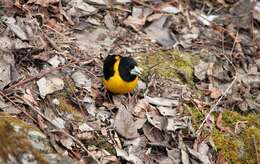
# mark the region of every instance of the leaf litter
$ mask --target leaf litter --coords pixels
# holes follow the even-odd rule
[[[35,124],[49,139],[50,145],[55,149],[57,158],[62,153],[65,162],[86,163],[120,163],[125,162],[140,163],[235,163],[248,160],[252,163],[259,161],[259,153],[260,125],[254,120],[259,120],[259,69],[259,2],[243,0],[235,1],[193,1],[189,3],[185,1],[111,1],[53,0],[29,0],[31,1],[0,2],[0,23],[0,73],[0,112],[23,120],[29,124]],[[111,53],[120,54],[126,56],[131,55],[147,67],[134,94],[135,101],[129,103],[125,96],[114,95],[108,99],[102,89],[102,62],[105,56]],[[59,159],[50,158],[43,158],[47,162],[60,163]],[[26,159],[26,153],[16,158],[17,163]],[[164,58],[144,58],[153,54]],[[194,62],[186,62],[189,55],[193,56]],[[0,160],[12,161],[1,155]],[[157,69],[157,64],[166,69]],[[0,127],[7,124],[0,121]],[[182,55],[173,54],[178,50]],[[172,76],[173,71],[177,76]],[[35,162],[39,158],[33,158]]]

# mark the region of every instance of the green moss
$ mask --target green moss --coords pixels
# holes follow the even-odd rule
[[[58,109],[62,112],[67,112],[73,114],[73,116],[74,116],[76,120],[82,120],[83,118],[82,114],[78,111],[79,109],[80,108],[72,104],[71,103],[66,97],[59,97],[58,99],[60,103],[59,107]]]
[[[184,109],[186,114],[187,112],[191,115],[193,126],[196,130],[197,129],[201,123],[201,119],[202,121],[204,117],[203,113],[202,113],[197,109],[194,107],[190,105],[191,106],[184,104]]]
[[[41,156],[39,151],[33,148],[31,144],[28,140],[26,136],[21,132],[17,132],[14,130],[14,126],[16,125],[23,128],[29,128],[30,126],[30,129],[34,128],[15,118],[7,115],[0,114],[0,156],[6,163],[11,155],[14,158],[19,161],[19,156],[20,158],[22,154],[31,154],[34,156],[35,160],[39,162],[40,163],[46,163],[46,161]]]
[[[137,59],[140,67],[144,70],[145,75],[149,74],[154,73],[166,79],[170,79],[174,78],[178,80],[189,84],[193,84],[193,66],[196,62],[196,60],[188,53],[176,50],[172,50],[170,51],[162,51],[151,54],[147,54],[141,55],[140,54],[141,58]],[[183,75],[185,76],[183,79]]]
[[[240,121],[245,121],[246,127],[247,128],[242,129],[241,133],[237,134],[231,134],[223,132],[222,132],[216,128],[214,128],[211,136],[216,146],[218,152],[224,155],[224,156],[229,162],[230,163],[256,163],[256,152],[253,141],[254,136],[257,143],[257,151],[259,154],[260,150],[260,121],[259,123],[260,118],[258,115],[254,114],[242,115],[236,112],[230,111],[224,111],[223,114],[222,120],[223,126],[228,127],[229,127],[234,130],[236,123]]]

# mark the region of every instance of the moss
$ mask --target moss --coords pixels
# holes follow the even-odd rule
[[[258,115],[254,114],[242,115],[236,112],[232,111],[225,111],[223,112],[222,123],[223,121],[223,126],[228,127],[229,127],[234,130],[236,123],[240,121],[245,121],[246,125],[246,128],[242,129],[241,133],[237,134],[231,134],[222,132],[216,128],[214,128],[211,136],[216,146],[218,152],[224,155],[224,156],[229,162],[230,163],[257,163],[256,158],[256,152],[253,141],[254,136],[257,143],[257,151],[260,155],[260,121],[259,123],[260,118]]]
[[[60,102],[59,109],[60,111],[65,112],[71,113],[75,118],[77,120],[82,120],[83,118],[82,114],[78,111],[79,109],[80,108],[72,104],[71,103],[66,97],[62,97],[62,96],[58,98],[59,102]]]
[[[245,115],[244,116],[237,112],[227,110],[223,112],[223,117],[222,119],[224,124],[222,125],[228,126],[232,126],[234,128],[236,123],[239,121],[245,121],[249,123],[249,125],[252,125],[260,128],[260,120],[259,122],[260,117],[259,116],[255,114],[251,114]]]
[[[34,128],[15,118],[7,115],[0,114],[0,156],[6,163],[11,155],[14,158],[18,161],[21,159],[21,155],[24,154],[31,154],[34,156],[35,160],[39,162],[40,163],[46,163],[46,161],[41,156],[39,151],[33,148],[31,144],[28,140],[26,136],[21,132],[17,132],[14,130],[14,126],[17,125],[20,127],[25,128],[29,128],[30,126],[30,129]]]
[[[185,82],[189,84],[193,84],[193,66],[196,62],[196,60],[188,53],[176,50],[172,50],[170,51],[162,51],[151,54],[147,54],[141,55],[140,54],[141,58],[137,59],[141,68],[144,70],[144,74],[146,75],[150,73],[154,73],[166,79],[170,79],[174,78],[180,81]],[[184,74],[185,78],[182,78]]]
[[[233,136],[233,137],[228,134],[223,133],[217,129],[213,129],[212,137],[215,144],[216,148],[219,153],[223,154],[226,159],[231,163],[235,162],[235,163],[239,162],[239,154],[240,148],[243,148],[244,146],[243,142],[240,141],[238,137]]]
[[[187,112],[191,115],[193,126],[196,130],[197,129],[201,123],[201,121],[204,117],[203,113],[202,113],[197,109],[194,107],[190,105],[190,106],[185,104],[184,107],[185,113],[187,113]]]

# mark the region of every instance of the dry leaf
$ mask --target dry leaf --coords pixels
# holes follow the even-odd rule
[[[64,84],[63,80],[57,77],[54,77],[50,76],[48,77],[44,77],[37,81],[38,89],[39,87],[40,96],[43,98],[45,98],[46,95],[53,93],[56,91],[62,90],[64,86]]]
[[[179,100],[167,99],[168,98],[154,97],[150,97],[146,95],[144,97],[146,101],[148,101],[150,104],[158,106],[174,107],[178,106],[179,104]]]
[[[26,3],[30,4],[33,3],[39,5],[43,7],[47,7],[52,4],[58,3],[60,1],[58,0],[30,0]]]
[[[25,89],[25,92],[23,96],[22,97],[34,105],[37,105],[38,104],[35,100],[32,94],[30,89]]]
[[[222,113],[219,113],[219,114],[216,121],[216,127],[218,128],[223,132],[233,134],[232,129],[231,131],[230,127],[224,127],[222,123]]]
[[[214,87],[210,88],[210,93],[211,91],[210,96],[212,99],[216,99],[220,97],[222,94],[220,89]]]
[[[164,116],[176,116],[176,112],[177,114],[176,109],[169,108],[161,106],[157,108],[161,115]]]
[[[136,105],[133,109],[132,111],[133,115],[140,118],[144,118],[146,114],[147,111],[149,110],[150,106],[148,102],[144,99],[141,99],[140,101],[139,99]]]
[[[138,137],[139,135],[137,131],[137,129],[138,125],[134,122],[133,117],[125,108],[120,108],[115,118],[114,125],[117,132],[124,137],[128,139],[132,139]]]
[[[69,150],[72,150],[72,146],[75,145],[74,141],[70,138],[66,138],[64,139],[60,139],[60,143],[66,148]]]
[[[143,164],[143,163],[137,156],[133,154],[129,154],[125,151],[116,147],[117,156],[121,157],[126,160],[134,164]]]
[[[165,128],[164,127],[166,126],[166,121],[167,121],[165,117],[160,116],[156,115],[151,115],[148,113],[147,112],[146,116],[149,123],[155,127],[161,130]]]
[[[76,84],[77,87],[86,89],[87,91],[91,92],[91,79],[87,77],[84,73],[80,71],[78,71],[74,72],[71,76],[71,77]]]

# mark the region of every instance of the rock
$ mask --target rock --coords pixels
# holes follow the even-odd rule
[[[74,163],[72,164],[79,163],[67,156],[62,156],[53,151],[53,148],[49,144],[48,138],[38,129],[16,118],[9,115],[4,114],[0,114],[1,117],[0,122],[0,145],[1,149],[0,158],[0,163],[25,164],[50,163],[54,164],[55,163],[65,163],[69,164]]]

